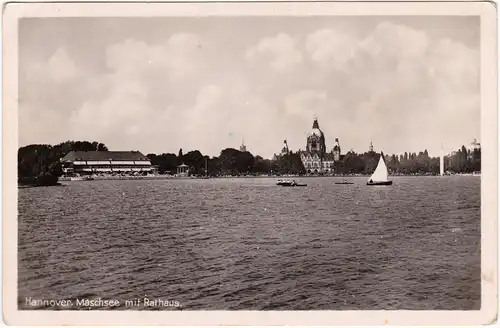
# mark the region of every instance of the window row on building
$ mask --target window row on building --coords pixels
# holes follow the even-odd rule
[[[60,160],[63,166],[63,171],[67,174],[81,173],[86,174],[98,173],[127,172],[149,172],[153,171],[153,167],[151,164],[150,160],[141,153],[137,151],[126,152],[120,151],[116,152],[110,151],[72,151]]]

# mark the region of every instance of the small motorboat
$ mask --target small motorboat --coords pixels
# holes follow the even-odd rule
[[[306,184],[301,184],[294,180],[290,181],[286,180],[287,181],[281,181],[281,184],[278,184],[284,187],[304,187],[308,185]]]
[[[288,185],[293,183],[293,181],[291,180],[285,180],[279,179],[281,180],[278,180],[276,184],[279,185]]]
[[[346,180],[342,181],[344,182],[335,182],[335,184],[355,184],[353,182],[349,182]]]

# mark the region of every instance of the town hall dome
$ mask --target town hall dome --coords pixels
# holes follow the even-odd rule
[[[325,139],[324,135],[320,128],[319,129],[319,124],[317,119],[315,119],[313,123],[312,130],[310,134],[309,135],[308,133],[306,150],[309,152],[318,152],[320,155],[326,153]]]
[[[317,119],[315,119],[313,123],[312,129],[310,133],[309,132],[309,136],[313,136],[314,135],[319,137],[323,137],[324,135],[320,128],[319,129],[319,124]]]

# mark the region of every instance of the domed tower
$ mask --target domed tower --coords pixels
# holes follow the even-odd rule
[[[323,133],[319,127],[319,124],[317,119],[315,119],[313,123],[312,130],[310,134],[309,135],[308,133],[306,150],[311,153],[319,153],[320,157],[321,157],[325,154],[326,150],[325,142],[325,138]]]
[[[334,161],[339,161],[340,159],[341,150],[338,138],[335,138],[335,142],[334,144],[333,151]]]

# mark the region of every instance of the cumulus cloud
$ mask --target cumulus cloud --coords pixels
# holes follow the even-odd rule
[[[288,95],[286,97],[284,100],[286,110],[288,114],[301,116],[306,119],[310,119],[318,114],[322,114],[325,108],[324,107],[327,96],[325,91],[309,90],[303,90],[296,93]]]
[[[353,114],[352,119],[366,139],[375,139],[379,146],[388,151],[401,152],[408,148],[419,149],[418,145],[424,145],[436,153],[438,145],[442,142],[450,149],[479,135],[479,55],[477,49],[471,49],[460,43],[446,39],[432,39],[425,33],[410,27],[382,21],[374,30],[362,37],[355,38],[340,31],[322,29],[310,34],[308,38],[307,47],[309,55],[320,70],[342,69],[345,75],[331,75],[343,80],[345,88],[348,93],[357,95],[357,99],[349,96],[343,97],[346,110]],[[466,131],[453,127],[469,121]]]
[[[72,112],[68,122],[71,128],[72,137],[75,139],[84,139],[89,137],[89,132],[95,135],[95,138],[107,138],[118,131],[122,134],[128,135],[133,134],[134,129],[133,127],[141,116],[145,108],[145,100],[147,96],[147,91],[143,86],[136,82],[132,81],[122,81],[121,83],[115,84],[113,89],[105,99],[101,101],[94,101],[86,102],[82,107],[77,110]]]
[[[50,58],[48,62],[48,70],[51,74],[52,78],[59,83],[65,82],[77,75],[77,70],[75,64],[72,59],[70,59],[65,49],[60,47]]]
[[[479,50],[452,38],[437,37],[429,31],[391,22],[386,20],[367,30],[354,32],[346,27],[342,29],[321,24],[306,33],[284,28],[281,33],[264,29],[258,31],[250,44],[244,38],[234,38],[239,32],[238,27],[230,31],[203,29],[195,33],[176,33],[151,39],[126,36],[103,42],[102,47],[89,49],[85,55],[71,49],[72,41],[62,41],[43,59],[32,59],[21,64],[20,109],[20,143],[56,143],[69,139],[98,140],[117,150],[138,149],[144,152],[177,152],[180,147],[186,150],[197,149],[213,156],[226,147],[238,147],[243,137],[250,151],[267,157],[280,150],[283,139],[287,139],[292,149],[303,148],[314,117],[318,117],[330,148],[336,136],[345,150],[365,151],[371,139],[376,149],[391,152],[417,151],[427,148],[431,154],[436,153],[441,143],[450,149],[479,137],[480,104],[479,99]],[[90,73],[82,63],[91,58],[94,62],[94,70]],[[220,41],[232,37],[236,45]]]
[[[196,66],[200,61],[195,60],[200,57],[201,42],[196,35],[184,33],[172,35],[166,42],[159,44],[151,44],[133,39],[128,39],[122,42],[108,46],[106,50],[106,63],[108,67],[116,73],[131,76],[159,72],[166,74],[167,78],[178,79],[190,76],[197,73],[200,68]]]
[[[373,32],[369,34],[366,38],[359,43],[359,47],[364,51],[372,56],[383,56],[389,58],[397,58],[403,61],[409,59],[422,58],[429,44],[429,40],[424,32],[403,25],[386,22],[382,22],[377,26]]]
[[[25,77],[30,81],[38,81],[42,80],[46,83],[55,83],[60,84],[68,82],[77,77],[81,74],[75,65],[74,61],[69,56],[65,48],[64,47],[60,47],[51,55],[46,63],[37,62],[30,64]]]
[[[246,53],[246,58],[250,60],[262,57],[268,57],[271,67],[277,71],[284,71],[302,62],[303,56],[301,52],[297,49],[295,40],[287,34],[283,33],[276,35],[278,36],[263,39],[256,45],[248,49]]]
[[[320,29],[309,35],[306,41],[306,49],[312,60],[321,64],[321,65],[331,67],[337,69],[343,69],[345,64],[356,55],[356,51],[358,46],[358,40],[347,33],[336,29]]]

